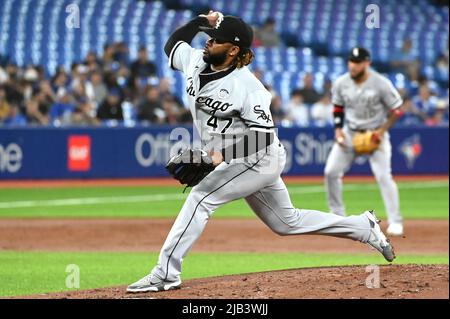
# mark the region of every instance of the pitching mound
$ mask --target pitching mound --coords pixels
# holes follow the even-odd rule
[[[386,265],[379,267],[379,288],[368,288],[366,282],[377,285],[377,280],[371,280],[365,266],[332,267],[326,268],[310,268],[257,273],[191,280],[184,282],[182,289],[160,293],[130,294],[125,293],[125,287],[119,287],[30,296],[30,298],[138,298],[185,299],[200,298],[204,299],[221,298],[231,299],[242,298],[321,298],[449,298],[449,265]]]

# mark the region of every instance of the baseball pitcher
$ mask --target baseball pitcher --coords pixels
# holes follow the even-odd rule
[[[251,49],[253,34],[251,27],[238,17],[224,16],[218,12],[211,12],[207,15],[201,15],[175,31],[164,45],[170,67],[184,73],[187,81],[186,90],[188,94],[190,110],[202,141],[202,149],[188,149],[170,159],[167,168],[172,175],[182,183],[193,187],[179,213],[160,252],[158,263],[149,274],[127,288],[128,292],[152,292],[176,289],[181,286],[182,261],[200,236],[215,210],[226,203],[243,198],[259,218],[271,229],[279,235],[320,234],[347,238],[368,244],[382,253],[386,260],[391,261],[395,258],[393,248],[381,230],[373,212],[367,211],[357,216],[346,217],[310,210],[294,208],[285,185],[280,176],[286,161],[286,153],[276,134],[270,109],[271,95],[246,66],[251,63],[253,56]],[[192,48],[189,43],[200,30],[212,37],[207,40],[203,49]]]
[[[388,234],[398,236],[403,234],[403,228],[402,219],[399,208],[399,196],[397,186],[393,179],[391,172],[391,160],[392,150],[388,130],[402,114],[400,107],[403,103],[401,96],[389,80],[370,68],[370,54],[366,49],[357,47],[352,49],[348,59],[348,72],[337,79],[332,87],[332,102],[334,106],[335,134],[335,141],[326,163],[325,172],[325,181],[330,211],[335,214],[345,216],[345,209],[342,197],[342,177],[349,169],[356,156],[363,155],[368,156],[372,171],[379,185],[388,216]]]

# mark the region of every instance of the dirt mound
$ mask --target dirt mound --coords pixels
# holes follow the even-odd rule
[[[135,219],[111,219],[103,218],[65,219],[0,219],[0,249],[7,250],[72,251],[159,251],[173,223],[173,219],[153,219],[149,218]],[[370,253],[366,245],[344,239],[314,235],[281,237],[275,234],[258,219],[233,219],[214,219],[209,222],[204,233],[194,247],[195,252],[203,251],[208,252],[234,251],[257,252],[321,252]],[[448,220],[407,220],[405,224],[405,236],[392,238],[393,244],[398,254],[448,254],[449,248],[449,231]],[[387,223],[383,222],[381,227],[385,227]]]
[[[118,287],[59,293],[35,295],[26,298],[102,298],[106,299],[117,298],[196,299],[235,299],[242,298],[249,299],[256,298],[261,299],[274,298],[278,299],[287,298],[299,299],[304,298],[400,298],[449,298],[449,265],[389,265],[387,266],[379,266],[379,286],[376,279],[372,280],[368,276],[376,274],[363,266],[333,267],[325,268],[309,268],[257,273],[190,280],[183,283],[182,289],[158,293],[134,294],[126,294],[124,286]],[[367,282],[375,288],[367,288]]]

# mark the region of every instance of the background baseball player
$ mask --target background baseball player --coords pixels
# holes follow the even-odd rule
[[[399,208],[399,196],[397,186],[393,179],[391,172],[391,161],[392,149],[388,131],[401,114],[400,107],[403,103],[402,98],[390,81],[370,68],[370,54],[366,49],[357,47],[351,50],[348,60],[348,72],[337,79],[333,85],[332,92],[332,101],[334,105],[335,135],[336,142],[332,148],[325,167],[325,177],[328,200],[330,211],[336,214],[345,216],[345,209],[342,197],[342,177],[350,168],[356,156],[363,154],[368,155],[371,169],[380,188],[388,216],[388,225],[387,233],[391,235],[403,235],[402,219]]]
[[[392,261],[395,257],[392,247],[380,229],[373,212],[366,211],[362,215],[346,217],[315,211],[294,208],[285,185],[280,176],[286,161],[285,151],[274,131],[274,126],[269,108],[271,95],[246,66],[251,62],[253,54],[250,48],[253,38],[252,28],[239,18],[210,12],[207,16],[203,15],[191,21],[173,33],[164,47],[171,67],[183,72],[187,80],[187,90],[189,97],[189,106],[205,152],[187,152],[188,156],[198,155],[206,162],[210,160],[215,169],[192,188],[161,250],[158,263],[149,274],[126,289],[130,292],[163,291],[180,287],[182,263],[183,259],[200,236],[213,212],[222,205],[243,197],[258,217],[275,232],[281,235],[290,235],[311,233],[344,237],[366,243],[379,250],[388,261]],[[200,30],[211,36],[203,50],[193,49],[189,43]],[[174,177],[185,168],[177,161]],[[231,145],[222,146],[226,139],[233,141]],[[187,173],[179,179],[185,180]]]

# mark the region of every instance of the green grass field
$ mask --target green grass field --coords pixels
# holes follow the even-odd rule
[[[76,217],[162,217],[173,218],[178,212],[187,194],[181,194],[182,187],[161,186],[157,187],[86,187],[23,189],[0,189],[0,218],[19,218],[41,217],[45,218]],[[32,252],[0,251],[0,296],[12,296],[69,290],[65,284],[67,275],[66,268],[70,263],[80,266],[80,289],[95,288],[129,284],[147,273],[157,260],[157,252],[142,253],[88,252]],[[376,252],[366,254],[347,255],[343,254],[263,253],[191,253],[184,263],[183,280],[195,278],[294,268],[323,266],[385,264],[384,259]],[[402,212],[406,219],[421,218],[448,219],[449,211],[448,181],[399,182]],[[349,213],[358,213],[366,209],[375,209],[380,217],[385,217],[384,207],[376,184],[346,183],[344,196]],[[297,207],[321,210],[327,210],[323,185],[288,185],[292,201]],[[216,218],[238,217],[249,218],[256,218],[244,201],[240,200],[220,208],[215,214]],[[400,255],[395,263],[448,264],[448,254],[439,255]]]
[[[165,186],[117,187],[103,187],[52,188],[30,189],[0,189],[0,217],[175,217],[179,211],[187,194],[182,194],[182,187]],[[447,181],[405,182],[398,183],[400,192],[401,204],[401,210],[405,218],[448,218],[449,210],[449,194]],[[344,197],[347,208],[348,214],[356,214],[368,209],[374,209],[380,217],[385,217],[385,211],[377,184],[347,183],[344,187]],[[288,188],[293,202],[296,207],[327,211],[324,189],[322,185],[289,185]],[[243,200],[238,200],[222,207],[215,212],[215,217],[247,217],[251,218],[256,217]]]
[[[147,273],[157,260],[157,253],[97,253],[37,252],[22,252],[0,251],[0,296],[10,296],[69,290],[66,286],[66,278],[70,273],[65,271],[68,265],[78,265],[80,272],[80,289],[86,289],[121,285],[128,284],[137,280]],[[333,254],[271,253],[192,253],[183,264],[184,268],[183,279],[199,278],[244,273],[307,267],[353,265],[386,264],[382,256],[374,252],[370,254],[361,254],[355,255]],[[397,257],[396,264],[418,263],[423,264],[448,263],[448,255],[406,255]]]

